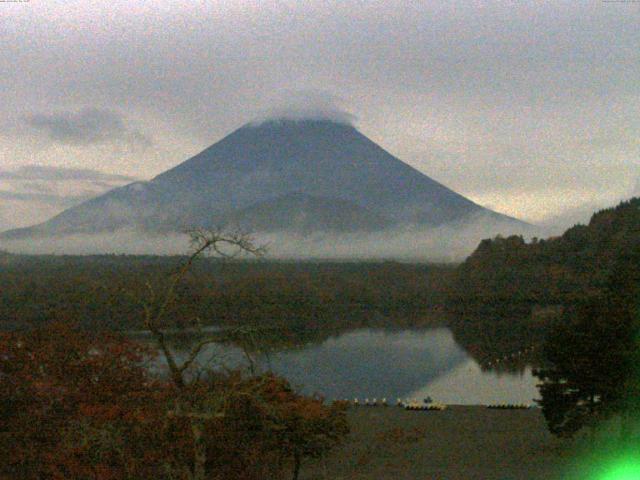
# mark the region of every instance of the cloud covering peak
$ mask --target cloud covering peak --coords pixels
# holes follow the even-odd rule
[[[299,121],[310,120],[324,120],[347,125],[354,125],[357,119],[355,115],[349,112],[342,106],[346,102],[335,95],[322,91],[283,91],[269,102],[273,106],[260,112],[251,123],[255,125],[270,121],[285,120]]]

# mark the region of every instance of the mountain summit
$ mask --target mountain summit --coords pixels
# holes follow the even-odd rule
[[[335,231],[376,231],[402,225],[437,226],[485,217],[489,220],[517,223],[515,219],[485,209],[414,169],[389,153],[348,124],[327,120],[289,120],[284,119],[247,124],[193,157],[147,182],[138,182],[119,188],[65,211],[46,222],[33,227],[5,232],[4,238],[111,232],[122,229],[155,232],[177,232],[196,227],[210,228],[227,227],[255,231]]]

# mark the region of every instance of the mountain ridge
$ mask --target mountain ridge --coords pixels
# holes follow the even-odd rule
[[[292,198],[291,210],[306,208],[318,214],[317,223],[312,217],[305,222],[304,232],[328,225],[322,216],[335,215],[330,230],[350,230],[349,221],[366,231],[400,225],[438,226],[484,215],[490,220],[525,225],[518,220],[489,210],[462,196],[403,162],[369,139],[350,124],[321,119],[292,120],[281,119],[246,124],[192,157],[146,182],[136,182],[113,190],[65,211],[41,224],[0,234],[4,238],[110,232],[125,229],[159,232],[168,231],[178,232],[197,227],[213,228],[232,218],[249,229],[277,217],[284,230],[295,229],[296,224],[286,225],[286,206],[276,200]],[[251,208],[261,209],[262,217],[252,224],[245,219],[256,215]],[[297,197],[291,194],[305,195],[306,203]],[[274,211],[265,210],[265,205],[273,205]],[[362,219],[354,218],[355,212],[360,212]]]

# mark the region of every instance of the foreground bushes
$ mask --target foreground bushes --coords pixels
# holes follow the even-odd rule
[[[65,323],[57,323],[31,331],[0,334],[0,478],[43,479],[197,479],[251,479],[283,478],[284,470],[293,469],[296,476],[304,458],[319,456],[338,443],[348,430],[343,406],[327,406],[319,399],[301,396],[293,391],[285,380],[271,375],[247,377],[238,372],[199,375],[180,393],[169,381],[151,375],[144,364],[153,356],[144,347],[114,334],[92,334],[74,329]],[[205,472],[194,471],[194,417],[203,428],[199,438],[206,444]]]

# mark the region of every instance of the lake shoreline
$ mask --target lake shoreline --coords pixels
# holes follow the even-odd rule
[[[394,404],[397,398],[421,400],[430,396],[435,401],[450,404],[485,404],[506,403],[531,404],[539,395],[530,367],[524,366],[518,371],[484,369],[457,344],[450,329],[445,327],[412,329],[401,328],[393,329],[364,328],[343,332],[328,333],[317,341],[253,353],[252,360],[255,371],[270,371],[287,379],[295,390],[307,395],[317,395],[328,400],[358,400],[362,404],[368,399],[386,399]],[[249,367],[246,350],[230,342],[209,344],[200,355],[205,366],[243,369]],[[174,353],[179,360],[192,350],[193,338],[180,342],[176,337]]]

